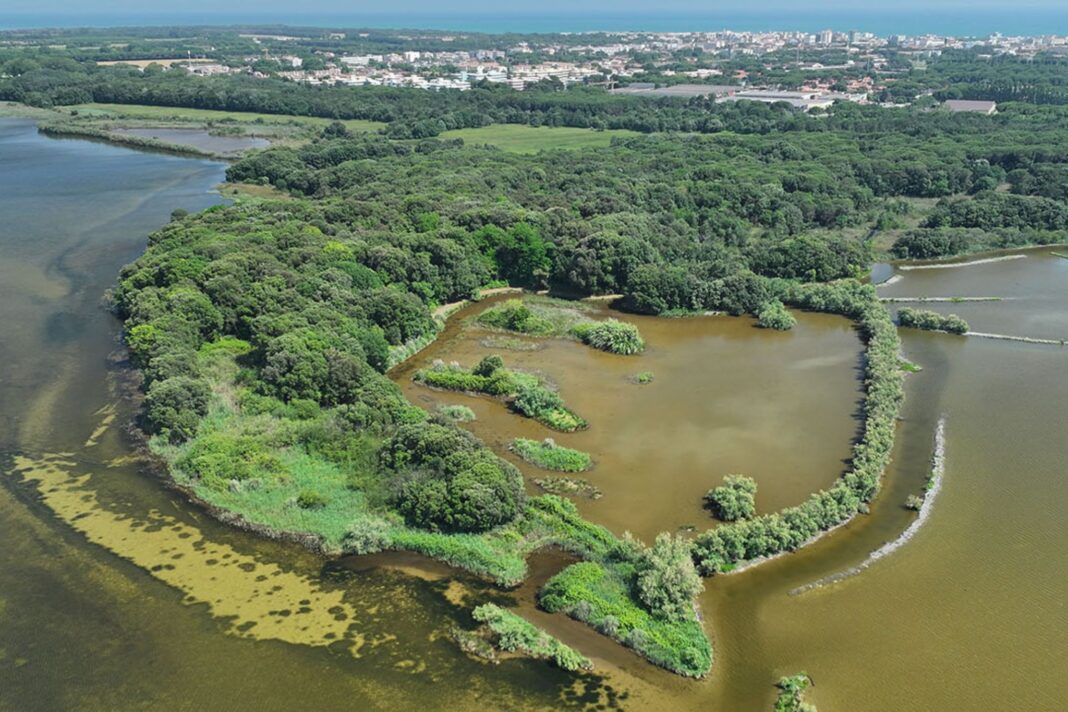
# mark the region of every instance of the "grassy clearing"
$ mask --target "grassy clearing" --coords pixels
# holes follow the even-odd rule
[[[519,438],[512,441],[509,449],[524,460],[541,468],[561,472],[574,473],[586,471],[592,467],[592,460],[588,453],[557,445],[550,437],[540,442],[528,439]]]
[[[70,110],[81,116],[104,118],[110,117],[199,122],[286,124],[322,127],[334,122],[325,118],[245,112],[240,112],[130,104],[91,103],[72,106]],[[374,132],[384,127],[385,123],[362,120],[344,120],[340,121],[352,132]]]
[[[470,128],[447,131],[440,135],[441,139],[463,139],[465,143],[476,145],[488,144],[512,153],[535,153],[542,150],[571,150],[584,148],[609,146],[613,137],[627,137],[640,135],[633,131],[617,129],[601,130],[565,127],[534,127],[517,124],[496,124],[479,128]]]

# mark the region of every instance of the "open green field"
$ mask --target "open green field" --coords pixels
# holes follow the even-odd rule
[[[438,138],[445,139],[461,138],[469,145],[489,144],[506,151],[517,153],[535,153],[541,150],[562,149],[572,149],[608,146],[613,137],[638,136],[637,132],[620,129],[601,130],[566,127],[535,127],[517,124],[494,124],[485,127],[452,130],[442,133]]]
[[[91,103],[69,107],[80,115],[105,117],[110,116],[158,120],[207,121],[224,122],[297,123],[319,126],[327,125],[333,121],[325,118],[249,112],[236,112],[162,106]],[[363,120],[343,120],[342,122],[349,130],[369,132],[379,130],[385,123]]]

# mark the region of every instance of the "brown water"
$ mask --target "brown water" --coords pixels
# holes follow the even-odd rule
[[[29,123],[0,121],[0,359],[0,710],[136,709],[546,709],[603,706],[630,709],[767,710],[777,676],[806,669],[817,681],[811,697],[824,710],[1061,709],[1068,692],[1068,613],[1063,602],[1068,572],[1065,432],[1068,352],[1059,348],[905,331],[905,351],[925,369],[911,378],[892,469],[873,512],[802,552],[740,574],[711,580],[701,602],[717,648],[711,678],[695,683],[658,670],[575,622],[533,610],[533,591],[567,559],[548,552],[531,560],[531,580],[508,594],[414,556],[390,555],[332,562],[216,524],[168,490],[136,462],[121,428],[131,414],[116,390],[116,324],[98,304],[120,265],[135,257],[148,233],[175,208],[198,209],[219,200],[208,192],[224,171],[220,164],[38,136]],[[770,335],[739,319],[637,320],[651,347],[634,360],[600,354],[576,344],[554,341],[539,353],[503,353],[508,361],[544,369],[592,428],[557,440],[593,452],[598,464],[589,476],[606,496],[581,505],[590,518],[643,535],[686,524],[709,525],[695,498],[727,472],[747,472],[761,483],[759,506],[765,510],[793,503],[838,476],[855,427],[857,339],[843,319],[804,315],[795,333]],[[987,305],[968,317],[978,329],[1035,335],[1059,333],[1068,299],[1068,261],[1036,255],[1021,261],[912,274],[883,292],[903,295],[999,292],[1022,299]],[[518,601],[525,614],[595,658],[599,675],[569,676],[539,662],[511,660],[496,666],[468,660],[447,637],[453,624],[467,625],[470,606],[489,597]],[[788,590],[854,564],[902,531],[914,517],[899,504],[923,485],[936,419],[947,413],[947,477],[930,521],[908,545],[859,576],[792,598]],[[474,427],[497,446],[515,435],[550,435],[491,401],[410,390],[414,397],[468,402],[481,417]],[[479,347],[454,326],[434,348],[466,364]],[[631,385],[625,378],[646,369],[657,376],[649,386]]]
[[[723,316],[669,319],[614,314],[639,326],[648,348],[639,356],[621,356],[598,351],[569,340],[525,340],[544,347],[535,351],[495,349],[482,344],[492,333],[470,322],[487,304],[482,302],[454,315],[449,332],[392,374],[409,399],[431,410],[446,402],[471,406],[478,418],[469,428],[525,472],[529,480],[547,473],[514,457],[507,449],[513,438],[553,439],[559,444],[588,452],[597,464],[582,476],[605,493],[601,500],[577,499],[582,514],[620,534],[627,530],[650,542],[658,532],[686,527],[707,528],[713,522],[702,508],[702,496],[728,473],[746,473],[758,481],[757,509],[765,512],[800,503],[812,492],[830,485],[842,471],[857,424],[853,417],[862,395],[857,377],[862,347],[848,320],[830,315],[801,314],[797,328],[787,334],[755,328],[752,321]],[[508,366],[539,372],[557,384],[568,406],[591,422],[588,430],[567,434],[553,432],[535,421],[510,414],[501,402],[488,398],[432,391],[411,381],[414,371],[437,359],[469,366],[491,352],[501,354]],[[636,385],[630,379],[642,370],[654,373],[652,384]],[[611,315],[603,306],[590,314],[597,319]]]

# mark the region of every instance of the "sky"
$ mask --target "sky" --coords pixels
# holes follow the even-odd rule
[[[535,3],[511,5],[509,9],[499,0],[470,0],[446,2],[438,0],[308,0],[295,5],[291,0],[185,0],[156,4],[142,0],[2,0],[0,14],[68,14],[82,16],[95,13],[114,15],[130,12],[147,15],[155,7],[161,15],[180,9],[184,12],[201,12],[208,16],[215,14],[233,15],[241,13],[292,13],[295,9],[311,17],[320,14],[336,16],[383,12],[439,15],[450,12],[469,14],[483,12],[526,14],[609,12],[613,14],[663,12],[690,14],[734,13],[739,7],[737,0],[655,0],[539,0]],[[977,9],[1058,9],[1064,7],[1064,0],[880,0],[755,0],[744,4],[746,12],[769,12],[786,11],[794,15],[803,11],[822,12],[830,10],[867,11],[879,13],[925,11],[973,11]]]
[[[744,30],[867,30],[882,35],[931,33],[978,37],[992,33],[1036,35],[1051,34],[1068,35],[1068,0],[539,0],[524,2],[499,0],[244,0],[0,0],[0,29],[61,26],[287,24],[292,26],[410,28],[492,32],[544,32],[609,30],[685,31]]]

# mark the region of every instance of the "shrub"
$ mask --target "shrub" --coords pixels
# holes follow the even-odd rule
[[[490,377],[496,372],[504,367],[503,359],[497,354],[485,356],[476,366],[472,371],[476,375],[486,377]]]
[[[761,308],[758,314],[758,323],[760,327],[783,331],[789,330],[796,324],[796,320],[779,300],[773,300],[764,304]]]
[[[572,333],[584,343],[592,347],[612,353],[628,355],[636,354],[644,350],[645,345],[637,327],[632,324],[614,319],[608,319],[600,322],[588,322],[579,324],[572,328]]]
[[[709,491],[705,496],[706,505],[712,510],[716,517],[724,521],[732,521],[751,518],[755,513],[755,494],[757,490],[756,482],[751,478],[740,475],[727,475],[724,479],[724,484]]]
[[[657,538],[652,548],[645,552],[637,578],[638,596],[654,615],[670,620],[683,620],[693,615],[693,600],[703,589],[703,584],[693,564],[690,542],[683,537],[662,533]]]
[[[299,507],[303,509],[319,509],[325,507],[328,503],[328,499],[316,490],[312,489],[305,489],[300,492],[297,498],[296,502]]]
[[[919,511],[922,507],[924,503],[924,498],[911,493],[906,499],[905,503],[905,507],[910,510]]]
[[[501,304],[491,307],[480,314],[477,321],[486,326],[527,334],[544,336],[551,335],[554,330],[552,323],[536,314],[519,299],[510,299]]]
[[[514,407],[521,413],[530,417],[536,418],[562,407],[563,402],[559,394],[541,385],[526,385],[517,392],[513,401]]]
[[[945,315],[932,311],[903,307],[898,310],[898,319],[901,326],[934,331],[942,331],[955,334],[966,334],[969,330],[969,325],[965,320],[954,314]]]
[[[447,419],[454,422],[471,422],[477,419],[476,415],[470,407],[463,405],[453,404],[451,405],[442,405],[438,408],[438,412]]]
[[[370,517],[365,517],[356,520],[344,536],[341,543],[344,553],[358,555],[374,553],[387,549],[391,544],[390,525],[381,519]]]
[[[816,712],[816,707],[803,701],[804,693],[811,684],[811,679],[805,672],[781,678],[777,684],[779,692],[775,705],[775,712]]]

